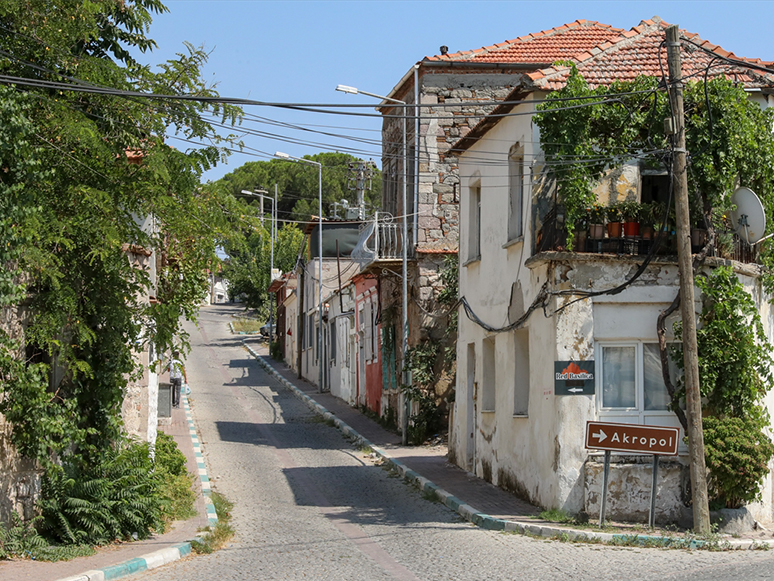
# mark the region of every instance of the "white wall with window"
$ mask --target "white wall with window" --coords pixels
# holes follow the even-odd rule
[[[523,236],[524,232],[523,226],[524,192],[524,148],[518,143],[511,147],[508,158],[508,189],[509,207],[507,232],[508,236],[507,240],[508,242],[520,240]]]
[[[467,249],[467,262],[479,260],[481,256],[481,231],[482,209],[481,185],[480,180],[471,184],[468,190],[467,202],[468,220],[468,225],[466,233]]]

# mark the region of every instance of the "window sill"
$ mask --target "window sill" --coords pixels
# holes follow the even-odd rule
[[[495,412],[495,410],[493,409],[489,410],[481,410],[481,413],[484,414],[494,414]]]
[[[502,248],[506,249],[512,246],[523,242],[524,240],[524,236],[522,235],[508,241],[504,244],[503,243]]]
[[[477,256],[469,259],[462,264],[463,267],[466,267],[471,264],[478,262],[480,262],[481,258],[480,254]]]
[[[527,415],[529,414],[513,414],[512,418],[513,417],[515,419],[521,419],[530,417]]]

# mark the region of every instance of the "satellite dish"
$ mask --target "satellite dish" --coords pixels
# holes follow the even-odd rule
[[[751,189],[744,187],[739,187],[732,195],[731,201],[737,208],[731,212],[732,225],[741,238],[749,244],[755,244],[764,236],[766,224],[766,218],[763,206],[757,195]]]

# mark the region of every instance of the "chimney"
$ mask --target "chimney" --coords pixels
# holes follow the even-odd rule
[[[441,55],[446,55],[448,52],[448,46],[444,45],[443,44],[440,48],[440,51]]]

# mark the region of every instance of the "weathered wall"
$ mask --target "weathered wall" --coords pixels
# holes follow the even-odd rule
[[[33,517],[35,513],[35,505],[40,492],[40,481],[41,471],[37,463],[22,457],[13,445],[11,439],[12,426],[6,422],[4,417],[0,413],[0,523],[9,523],[10,516],[14,511],[18,512],[23,518],[28,519]],[[11,338],[19,339],[23,338],[24,333],[22,321],[23,316],[19,308],[14,307],[0,309],[0,328],[9,334]],[[24,355],[20,351],[19,358]]]

